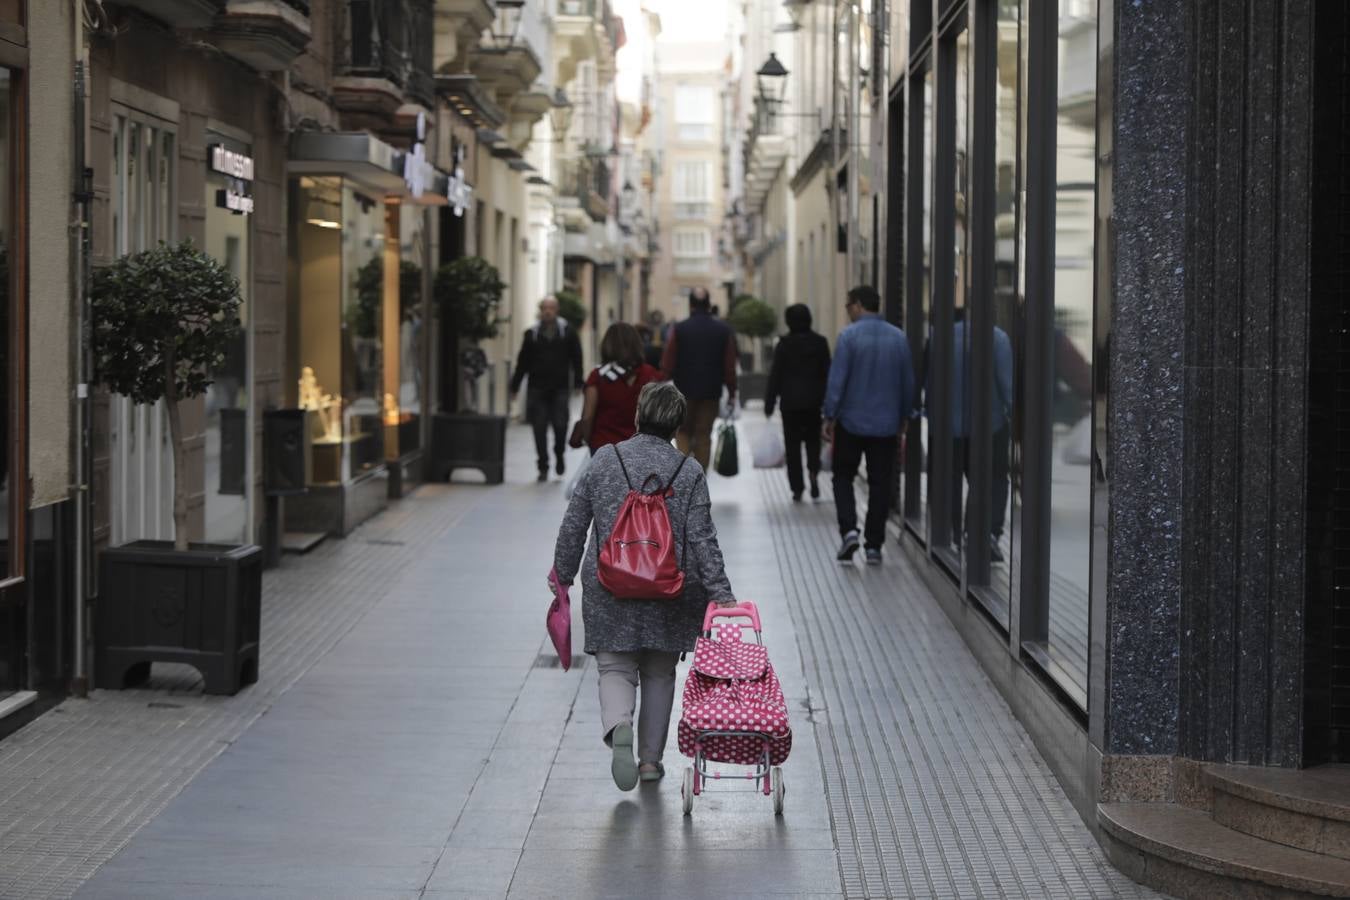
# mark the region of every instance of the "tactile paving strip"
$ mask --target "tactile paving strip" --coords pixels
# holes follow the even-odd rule
[[[758,471],[813,698],[814,716],[843,886],[848,898],[914,897],[933,898],[1157,898],[1110,865],[1026,734],[907,560],[891,545],[883,567],[842,566],[833,559],[838,542],[833,503],[793,504],[782,471]]]

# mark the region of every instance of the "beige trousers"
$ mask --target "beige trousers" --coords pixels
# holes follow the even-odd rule
[[[669,730],[679,653],[644,650],[635,652],[596,652],[599,681],[599,691],[604,739],[608,745],[613,728],[621,724],[632,724],[639,683],[641,687],[641,703],[637,731],[638,759],[640,763],[656,763],[661,761]]]

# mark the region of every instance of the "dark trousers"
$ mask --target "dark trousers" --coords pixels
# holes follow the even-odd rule
[[[992,436],[992,469],[990,534],[996,541],[1001,535],[1004,527],[1009,494],[1009,468],[1010,428],[1006,424]],[[963,488],[970,471],[970,438],[954,438],[953,444],[952,489],[952,535],[962,535],[962,523],[965,511]]]
[[[819,474],[821,451],[821,417],[819,411],[791,411],[783,410],[782,415],[787,473],[791,489],[796,494],[804,491],[802,452],[804,446],[806,455],[807,469],[813,476]]]
[[[833,459],[833,485],[840,536],[857,529],[857,519],[854,484],[861,462],[866,459],[869,503],[864,532],[864,544],[866,548],[881,548],[885,541],[885,530],[891,496],[891,486],[898,447],[897,436],[873,437],[851,434],[837,423],[835,429]]]
[[[528,391],[526,407],[527,417],[533,428],[538,458],[538,468],[545,472],[549,467],[549,457],[547,443],[548,432],[551,425],[554,435],[555,455],[560,458],[564,456],[566,448],[567,428],[570,416],[569,391],[565,389]]]

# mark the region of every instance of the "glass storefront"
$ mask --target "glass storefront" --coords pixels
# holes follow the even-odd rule
[[[336,485],[350,482],[378,467],[420,450],[426,386],[425,260],[429,257],[427,207],[371,188],[344,176],[302,176],[292,181],[292,267],[296,296],[293,300],[296,405],[308,412],[311,485]]]
[[[907,528],[971,598],[1019,643],[1009,651],[1028,654],[1082,708],[1087,704],[1093,549],[1094,475],[1106,453],[1104,427],[1094,425],[1104,406],[1097,377],[1105,363],[1107,315],[1097,289],[1097,99],[1098,21],[1096,0],[1064,0],[1042,7],[1025,0],[991,0],[974,11],[994,21],[972,19],[972,3],[958,4],[925,34],[915,33],[906,73],[910,107],[906,139],[906,188],[906,322],[920,369],[924,417],[910,428],[902,502]],[[1027,38],[1038,21],[1045,39],[1039,47]],[[1028,197],[1040,203],[1040,214],[1027,221]]]

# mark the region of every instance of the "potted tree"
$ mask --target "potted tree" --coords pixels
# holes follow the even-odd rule
[[[457,336],[466,395],[458,412],[438,412],[433,421],[432,450],[433,478],[448,481],[456,468],[472,468],[481,471],[490,485],[503,482],[507,417],[483,414],[476,409],[477,381],[487,369],[486,357],[478,342],[496,337],[507,319],[499,315],[502,294],[505,287],[496,268],[481,257],[460,257],[437,270],[433,288],[436,309],[443,326]]]
[[[211,383],[209,372],[218,367],[241,333],[239,281],[211,257],[186,241],[123,257],[94,273],[92,294],[94,363],[98,380],[110,390],[145,405],[165,400],[174,464],[173,497],[174,541],[141,540],[105,550],[101,555],[96,644],[96,685],[117,688],[145,681],[153,661],[187,663],[202,673],[207,694],[231,694],[258,678],[262,552],[259,547],[189,543],[188,468],[179,403],[202,395]]]
[[[555,296],[559,304],[559,316],[566,320],[571,327],[579,332],[587,320],[587,309],[579,294],[569,289],[556,291]]]
[[[729,323],[736,332],[751,339],[753,343],[749,355],[753,361],[759,354],[754,351],[761,348],[764,340],[776,331],[778,315],[776,310],[766,302],[749,295],[742,295],[733,306],[728,317]],[[745,372],[740,377],[740,402],[743,407],[750,399],[763,399],[767,385],[767,372]]]

